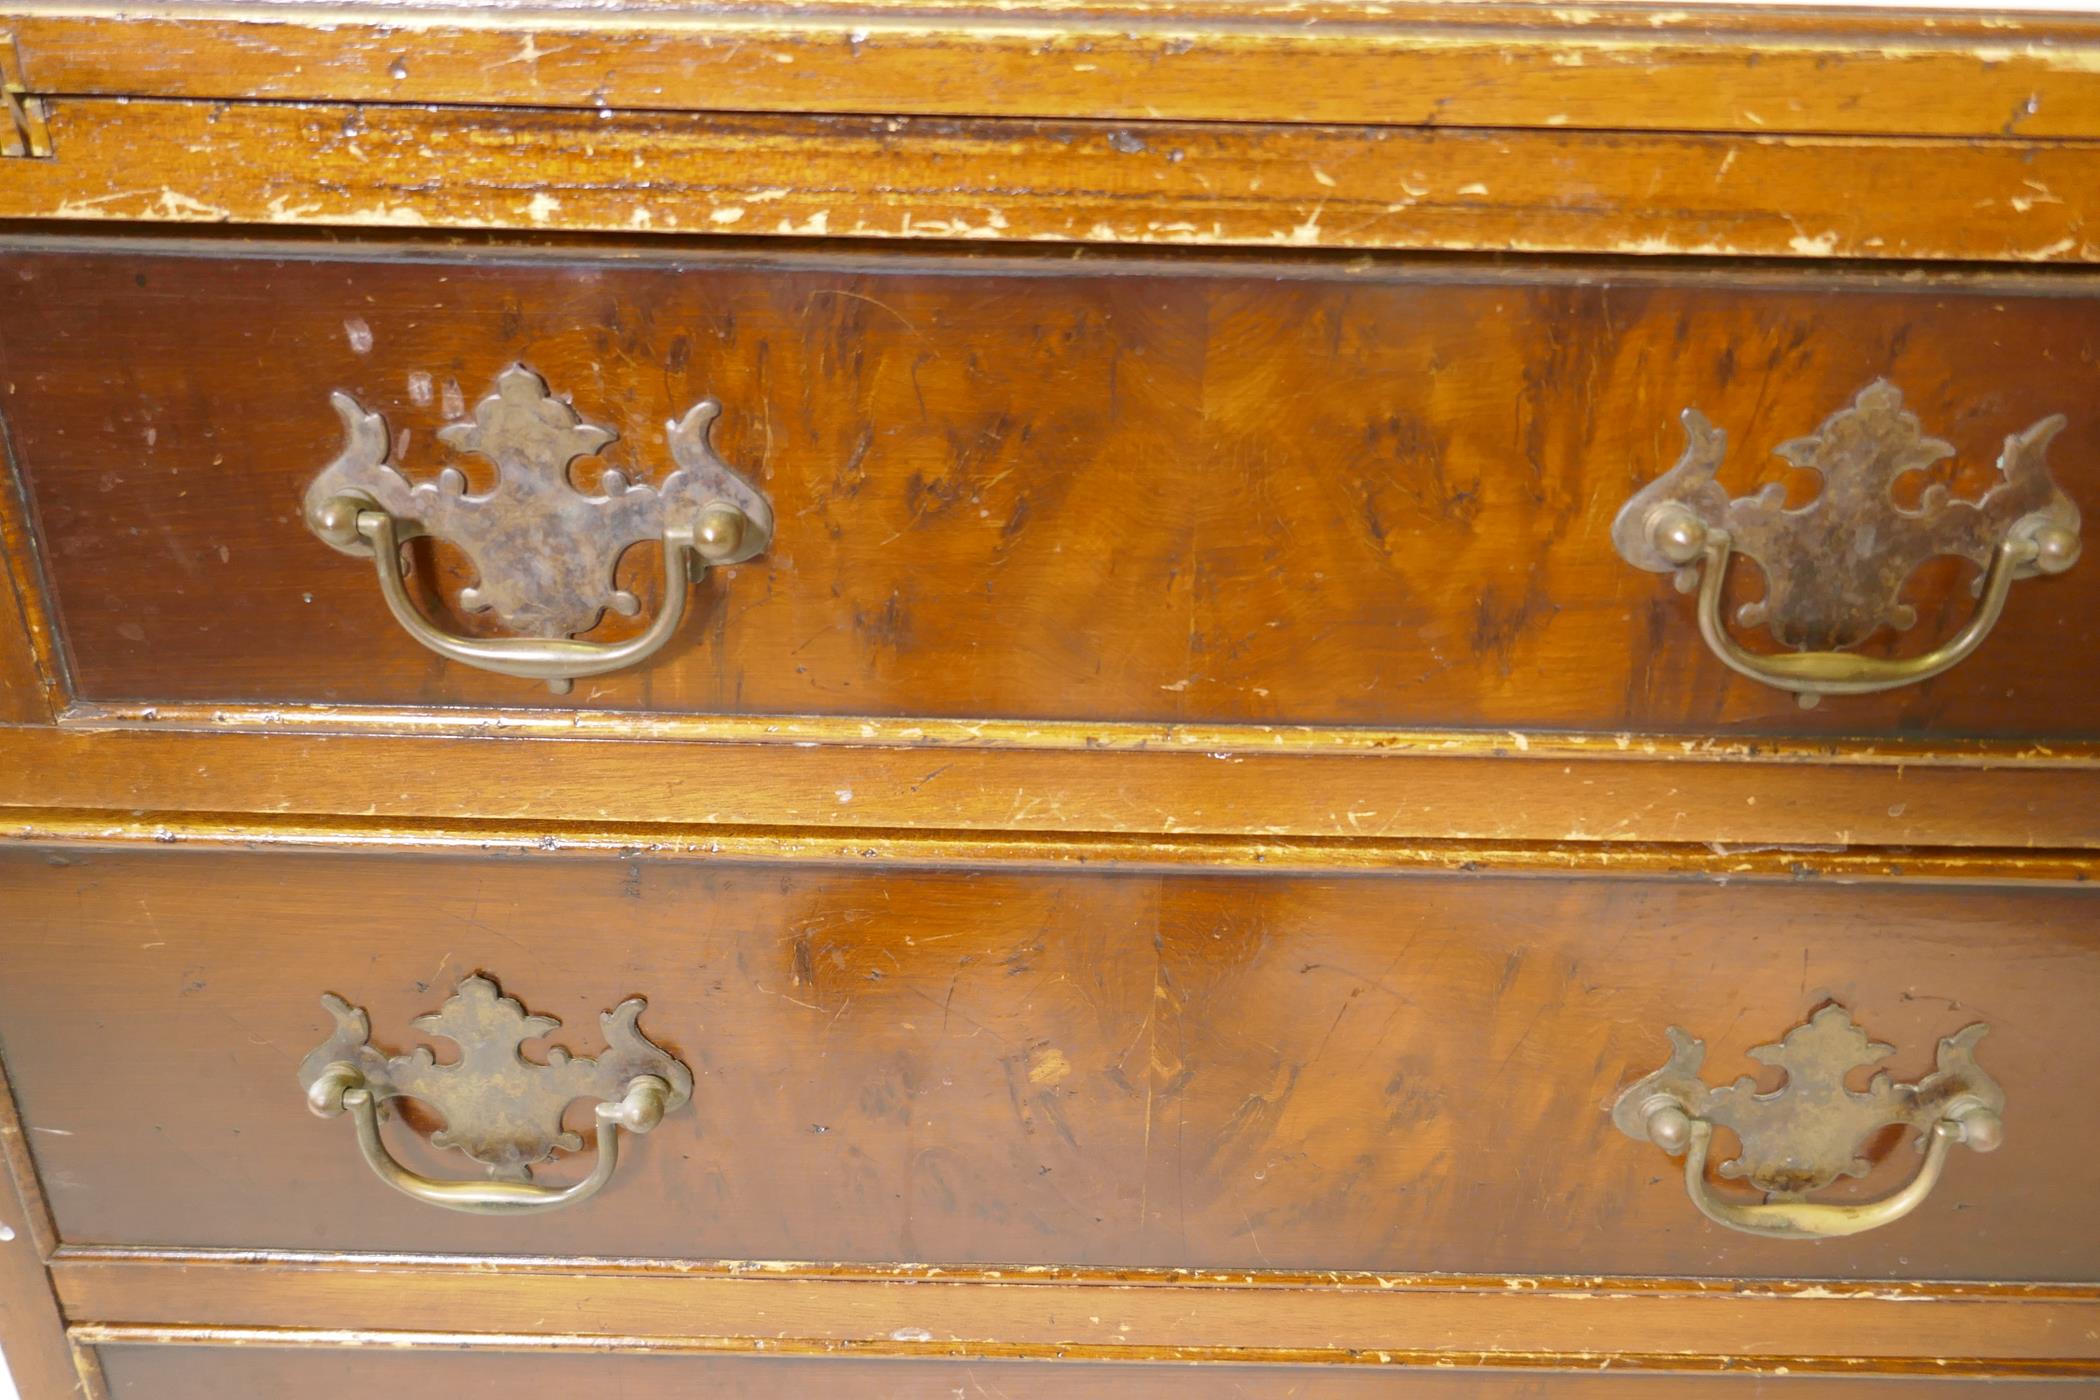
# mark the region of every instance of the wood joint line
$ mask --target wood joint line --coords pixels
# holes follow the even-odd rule
[[[47,108],[44,99],[32,93],[24,75],[19,53],[13,35],[0,32],[0,97],[4,97],[7,121],[0,128],[0,158],[50,159],[54,154],[49,133]]]

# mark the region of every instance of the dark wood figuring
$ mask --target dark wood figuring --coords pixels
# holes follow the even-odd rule
[[[99,1350],[113,1400],[221,1400],[228,1395],[299,1395],[305,1400],[368,1400],[375,1394],[406,1400],[567,1400],[589,1393],[617,1395],[623,1400],[665,1400],[702,1394],[726,1400],[789,1400],[821,1394],[841,1400],[1126,1400],[1213,1400],[1412,1400],[1723,1400],[1954,1400],[2006,1393],[2043,1400],[2066,1393],[2066,1385],[2035,1382],[1848,1380],[1754,1376],[1712,1378],[1411,1372],[1400,1374],[1284,1368],[1093,1365],[1061,1369],[1027,1362],[908,1363],[690,1357],[599,1357],[469,1353],[119,1345]]]
[[[0,1339],[29,1400],[627,1395],[1632,1400],[2089,1392],[2100,1375],[2095,860],[2100,841],[2100,561],[2017,588],[1991,641],[1938,682],[1804,711],[1707,655],[1688,600],[1618,560],[1607,531],[1621,500],[1676,459],[1688,405],[1730,432],[1729,488],[1791,478],[1770,454],[1884,375],[1961,455],[1936,478],[1973,494],[2005,435],[2065,412],[2053,470],[2091,517],[2100,504],[2100,241],[2100,16],[1411,0],[781,0],[758,9],[674,0],[239,0],[156,8],[0,0],[0,77],[45,112],[51,154],[0,168],[0,1224]],[[338,448],[332,388],[386,413],[412,476],[447,464],[433,437],[521,359],[624,438],[606,460],[659,476],[662,422],[706,394],[726,405],[715,441],[777,507],[774,550],[705,584],[672,654],[567,695],[439,662],[384,614],[369,565],[330,552],[297,519],[302,486]],[[359,1158],[350,1124],[310,1116],[293,1069],[325,1031],[324,990],[368,1008],[384,1048],[477,968],[595,1052],[599,1011],[640,993],[644,1028],[696,1070],[696,1100],[626,1148],[612,1186],[576,1208],[508,1220],[442,1212],[388,1191]],[[1661,1064],[1673,1022],[1708,1040],[1707,1078],[1779,1077],[1745,1056],[1835,998],[1917,1078],[1943,1034],[1988,1021],[1978,1058],[2009,1092],[2001,1152],[1959,1151],[1924,1206],[1888,1228],[1817,1245],[1748,1238],[1699,1217],[1673,1160],[1607,1120],[1620,1088]],[[1957,630],[1973,604],[1953,565],[1919,575],[1908,655]],[[437,1114],[413,1108],[385,1128],[396,1155],[436,1175],[471,1165],[422,1141]],[[1918,1164],[1894,1129],[1838,1198],[1880,1196]],[[420,545],[415,585],[453,627],[462,556]],[[637,549],[622,580],[656,604],[655,561]]]
[[[544,689],[439,663],[386,617],[368,566],[326,550],[297,519],[302,487],[340,445],[326,393],[340,387],[388,417],[410,473],[428,477],[447,459],[431,434],[519,359],[624,436],[611,461],[659,474],[662,421],[710,393],[727,406],[715,440],[771,497],[781,524],[766,559],[718,573],[674,657],[580,686],[562,705],[692,712],[1558,728],[1680,732],[2093,737],[2100,700],[2077,665],[2100,638],[2100,569],[2023,584],[1984,649],[1941,681],[1800,711],[1786,694],[1734,677],[1699,642],[1689,601],[1616,557],[1606,532],[1625,496],[1676,459],[1678,410],[1695,404],[1732,432],[1734,486],[1775,479],[1774,444],[1810,430],[1877,375],[1903,385],[1928,428],[1960,444],[1956,490],[1982,489],[2003,435],[2059,410],[2073,415],[2051,458],[2074,498],[2093,494],[2100,416],[2087,412],[2100,318],[2083,280],[1673,279],[1606,270],[1278,264],[1102,266],[925,261],[257,257],[16,250],[0,269],[6,405],[79,695],[92,700],[546,705]],[[1922,621],[1895,649],[1922,649],[1957,629],[1972,604],[1957,569],[1928,566],[1912,584]],[[634,587],[654,596],[654,561],[630,555]],[[433,564],[446,591],[466,581],[456,554]]]
[[[11,850],[0,856],[8,933],[0,952],[0,1037],[63,1240],[76,1243],[902,1262],[1776,1277],[2090,1280],[2100,1231],[2090,1188],[2097,1122],[2075,1108],[2100,1035],[2085,1010],[2100,978],[2094,898],[2080,891],[1434,876],[1319,879],[853,870],[804,865]],[[616,1183],[587,1207],[496,1221],[437,1211],[387,1191],[358,1159],[349,1124],[309,1117],[292,1072],[327,1027],[318,996],[331,990],[371,1010],[376,1043],[404,1049],[409,1024],[473,969],[489,970],[533,1010],[560,1017],[586,1053],[597,1013],[628,994],[650,998],[643,1028],[695,1069],[696,1102],[624,1157]],[[1935,1040],[1980,1019],[1993,1025],[1979,1057],[2010,1093],[2006,1149],[1957,1157],[1931,1201],[1897,1226],[1814,1246],[1748,1238],[1705,1223],[1687,1201],[1673,1161],[1612,1129],[1604,1110],[1618,1089],[1661,1063],[1671,1022],[1707,1038],[1716,1079],[1832,997],[1896,1050],[1899,1079],[1930,1068]],[[1909,1176],[1916,1159],[1892,1140],[1860,1191],[1878,1195]],[[402,1159],[435,1172],[468,1165],[416,1150],[396,1128]]]

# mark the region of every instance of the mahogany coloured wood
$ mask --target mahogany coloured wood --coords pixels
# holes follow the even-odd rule
[[[1617,558],[1607,528],[1625,496],[1676,458],[1679,410],[1696,405],[1733,434],[1732,485],[1777,479],[1770,453],[1885,375],[1962,455],[1945,477],[1961,492],[1987,487],[2002,437],[2056,411],[2073,415],[2052,456],[2074,499],[2100,483],[2100,416],[2081,412],[2100,345],[2100,309],[2084,280],[1677,279],[1610,270],[1296,264],[1085,266],[945,260],[547,258],[56,252],[16,246],[0,266],[6,409],[78,695],[90,700],[546,705],[544,689],[440,662],[399,632],[364,566],[328,551],[298,519],[302,487],[339,447],[331,389],[386,415],[406,470],[426,477],[448,458],[432,436],[520,360],[624,437],[608,459],[648,476],[662,470],[661,424],[707,394],[726,404],[716,444],[768,492],[781,525],[767,557],[717,574],[674,656],[581,686],[562,706],[693,712],[1802,734],[2100,737],[2100,695],[2068,661],[2100,644],[2100,569],[2024,584],[1983,650],[1940,681],[1801,711],[1787,694],[1735,677],[1705,650],[1686,599]],[[1972,604],[1960,571],[1932,565],[1912,583],[1922,620],[1895,648],[1920,650],[1957,628]],[[444,549],[422,567],[447,594],[469,578]],[[653,562],[631,557],[633,587],[654,596]]]
[[[1,854],[0,1038],[63,1241],[102,1244],[896,1262],[1833,1278],[2090,1280],[2100,1229],[2089,1186],[2096,1122],[2068,1109],[2100,1049],[2087,1006],[2100,978],[2100,908],[2088,892],[1458,876],[1311,878],[887,870],[650,859],[569,861],[14,848]],[[587,1045],[595,1014],[630,994],[650,999],[643,1027],[696,1070],[696,1102],[624,1157],[617,1182],[587,1208],[495,1221],[420,1207],[370,1178],[345,1125],[309,1116],[292,1071],[324,1033],[323,990],[370,1009],[377,1043],[405,1049],[409,1022],[478,968]],[[1660,1150],[1620,1137],[1604,1110],[1619,1089],[1661,1062],[1670,1023],[1707,1038],[1714,1077],[1755,1069],[1740,1058],[1835,997],[1895,1052],[1898,1078],[1929,1070],[1935,1040],[1979,1019],[1993,1026],[1980,1058],[2010,1093],[2006,1149],[1958,1159],[1929,1203],[1897,1226],[1805,1248],[1707,1225]],[[1886,1141],[1861,1192],[1884,1192],[1912,1169],[1908,1148]],[[398,1135],[403,1159],[432,1171],[455,1167]]]

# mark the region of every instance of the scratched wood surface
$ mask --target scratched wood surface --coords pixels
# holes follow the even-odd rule
[[[2100,568],[2021,585],[1989,642],[1943,680],[1809,710],[1722,667],[1699,640],[1690,602],[1611,550],[1611,515],[1682,448],[1677,413],[1696,405],[1734,436],[1725,480],[1742,491],[1784,476],[1771,452],[1886,375],[1961,453],[1946,477],[1959,493],[1987,487],[2002,437],[2054,412],[2072,417],[2052,456],[2073,498],[2093,497],[2100,416],[2086,411],[2100,318],[2085,279],[1926,282],[1649,276],[1622,270],[1308,263],[1067,267],[1048,262],[235,256],[13,249],[0,262],[3,400],[78,694],[87,700],[546,705],[543,688],[439,662],[389,620],[366,565],[330,552],[298,520],[303,485],[340,447],[331,389],[386,415],[404,469],[426,479],[452,457],[433,438],[521,360],[623,437],[606,459],[647,478],[663,472],[662,423],[707,394],[725,403],[716,446],[770,495],[780,524],[766,558],[712,575],[673,654],[633,672],[584,683],[562,706],[689,712],[1813,734],[2092,737],[2100,699],[2075,665],[2100,639]],[[1922,622],[1892,649],[1919,650],[1957,629],[1972,605],[1960,571],[1933,564],[1912,581]],[[445,601],[472,575],[449,548],[421,558],[447,626],[486,631]],[[655,564],[636,549],[623,572],[653,605]]]
[[[14,848],[0,855],[0,1038],[62,1241],[101,1244],[895,1262],[1839,1278],[2090,1280],[2100,1229],[2089,1187],[2096,1120],[2067,1110],[2100,1050],[2089,1002],[2100,991],[2099,906],[2087,892],[1444,876],[1311,879],[889,870],[633,859],[584,862]],[[330,990],[370,1010],[378,1044],[407,1049],[408,1023],[479,968],[590,1050],[596,1013],[631,994],[649,998],[643,1028],[694,1067],[696,1102],[623,1157],[618,1181],[589,1207],[515,1220],[432,1212],[372,1180],[345,1124],[307,1113],[293,1071],[328,1028],[319,996]],[[1889,1067],[1904,1079],[1930,1069],[1935,1040],[1980,1019],[1993,1026],[1980,1058],[2010,1094],[2006,1149],[1957,1159],[1931,1201],[1899,1225],[1815,1247],[1746,1237],[1701,1220],[1668,1157],[1618,1134],[1604,1111],[1618,1089],[1662,1062],[1670,1023],[1707,1037],[1714,1077],[1756,1069],[1743,1057],[1834,997],[1897,1051]],[[1883,1141],[1861,1191],[1879,1194],[1906,1177],[1916,1160],[1903,1142]],[[396,1150],[421,1170],[453,1169],[394,1125]]]
[[[842,1400],[1053,1400],[1153,1397],[1157,1400],[1391,1400],[1419,1396],[1434,1400],[1884,1400],[1920,1394],[1918,1381],[1755,1376],[1709,1378],[1556,1374],[1336,1371],[1283,1368],[1096,1365],[1056,1369],[1029,1362],[974,1361],[951,1363],[678,1357],[596,1357],[436,1352],[411,1355],[381,1350],[223,1348],[115,1344],[99,1350],[113,1400],[219,1400],[229,1394],[302,1396],[307,1400],[365,1400],[377,1393],[413,1400],[566,1400],[583,1393],[614,1394],[626,1400],[668,1400],[702,1393],[728,1400],[787,1400],[821,1393]],[[1929,1384],[1922,1394],[1931,1400],[2004,1393],[2047,1400],[2084,1382],[1973,1380]]]
[[[953,119],[327,104],[155,102],[70,98],[53,101],[50,128],[64,159],[16,163],[0,186],[0,218],[43,219],[94,234],[115,220],[148,224],[390,227],[754,235],[996,243],[1128,244],[1853,259],[1952,259],[2074,264],[2100,262],[2100,149],[2087,142],[1702,134],[1600,130]]]
[[[882,1358],[888,1360],[1024,1359],[1100,1363],[1159,1359],[1207,1367],[1256,1362],[1269,1366],[1488,1367],[1628,1373],[1818,1375],[1909,1373],[1939,1377],[2100,1375],[2100,1292],[2088,1286],[1718,1283],[1657,1279],[1195,1273],[910,1266],[857,1270],[837,1266],[511,1260],[489,1255],[395,1258],[349,1253],[276,1254],[68,1248],[52,1268],[79,1344],[474,1346],[542,1351]]]
[[[35,829],[50,815],[104,814],[113,828],[145,823],[179,841],[200,816],[207,825],[236,812],[415,827],[428,817],[513,822],[551,837],[618,824],[654,827],[673,840],[831,839],[887,830],[988,833],[1025,860],[1034,841],[1086,832],[1181,840],[1192,835],[1254,840],[1226,862],[1259,869],[1271,837],[1371,842],[1356,861],[1381,865],[1413,839],[1536,843],[1579,867],[1633,843],[1663,843],[1662,861],[1676,870],[1743,847],[1807,846],[1904,859],[1903,847],[2055,849],[2084,877],[2100,844],[2100,766],[2089,762],[1913,761],[1898,749],[1844,762],[1738,762],[1739,755],[1704,756],[1696,740],[1591,756],[1490,742],[1447,756],[1433,737],[1382,755],[1375,749],[1261,753],[1266,735],[1243,738],[1240,752],[1172,740],[1108,754],[1086,748],[863,746],[841,736],[738,742],[506,742],[500,718],[475,733],[435,738],[328,732],[341,710],[318,713],[310,733],[161,730],[152,715],[106,729],[91,715],[60,728],[0,729],[0,800],[17,828]]]
[[[2100,26],[2085,15],[1891,14],[1753,6],[1236,4],[1221,0],[1184,4],[811,3],[742,7],[681,3],[571,7],[458,5],[224,3],[144,9],[64,1],[0,5],[0,23],[15,32],[30,88],[43,93],[628,108],[1305,122],[2016,137],[2088,137],[2100,131]]]

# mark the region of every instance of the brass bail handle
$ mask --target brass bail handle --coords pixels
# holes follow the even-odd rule
[[[1842,1007],[1832,1003],[1774,1044],[1752,1048],[1750,1058],[1786,1071],[1780,1089],[1763,1095],[1748,1076],[1718,1089],[1699,1078],[1705,1046],[1674,1026],[1668,1031],[1673,1051],[1666,1065],[1625,1090],[1612,1107],[1613,1122],[1626,1134],[1684,1158],[1684,1186],[1694,1206],[1707,1218],[1731,1229],[1772,1238],[1811,1239],[1843,1237],[1891,1224],[1922,1206],[1940,1180],[1955,1144],[1986,1154],[2002,1146],[2005,1093],[1975,1062],[1974,1049],[1988,1028],[1977,1023],[1939,1042],[1937,1070],[1914,1083],[1897,1083],[1877,1072],[1863,1093],[1844,1084],[1852,1070],[1876,1065],[1893,1047],[1870,1041]],[[1892,1125],[1917,1129],[1922,1161],[1905,1186],[1864,1203],[1815,1201],[1806,1197],[1842,1177],[1864,1177],[1871,1165],[1856,1152],[1866,1139]],[[1756,1200],[1732,1199],[1709,1182],[1710,1145],[1717,1127],[1736,1135],[1741,1155],[1719,1165],[1720,1176],[1743,1181],[1762,1195]]]
[[[385,421],[340,392],[331,401],[344,426],[346,447],[307,487],[303,513],[309,531],[341,553],[372,558],[382,598],[395,620],[416,642],[450,661],[506,675],[542,680],[561,693],[575,681],[648,661],[669,645],[687,613],[689,588],[712,567],[752,560],[770,544],[773,515],[767,498],[715,455],[708,436],[721,407],[705,399],[664,428],[676,469],[659,485],[633,483],[618,469],[603,470],[599,495],[578,491],[569,480],[571,465],[617,441],[613,431],[586,422],[535,373],[518,364],[499,375],[495,392],[477,404],[472,419],[439,430],[440,441],[496,463],[498,484],[484,495],[469,495],[464,474],[449,466],[432,482],[413,484],[390,462],[391,438]],[[479,576],[458,598],[467,611],[492,611],[514,636],[469,637],[446,630],[423,615],[404,582],[401,546],[422,535],[444,539],[467,552]],[[649,542],[661,545],[662,599],[648,627],[622,642],[578,641],[610,611],[632,616],[641,608],[635,595],[617,586],[614,570],[626,549]]]
[[[576,1057],[560,1046],[548,1050],[542,1062],[526,1058],[523,1046],[559,1028],[555,1019],[529,1014],[485,975],[466,976],[439,1011],[415,1018],[414,1026],[457,1043],[458,1058],[440,1065],[428,1047],[388,1057],[370,1045],[367,1013],[332,995],[322,998],[336,1029],[301,1062],[300,1079],[309,1108],[320,1117],[351,1116],[362,1158],[381,1181],[416,1200],[441,1208],[481,1214],[516,1214],[571,1206],[594,1196],[610,1182],[619,1164],[622,1132],[644,1136],[691,1098],[693,1079],[687,1066],[651,1042],[638,1028],[644,1001],[632,997],[601,1016],[607,1050],[595,1058]],[[388,1099],[416,1099],[437,1109],[445,1124],[429,1138],[434,1147],[458,1150],[485,1167],[485,1179],[436,1180],[405,1167],[390,1151],[381,1132],[380,1105]],[[567,1107],[578,1100],[595,1100],[595,1162],[586,1176],[566,1186],[532,1181],[532,1168],[559,1150],[579,1151],[583,1140],[562,1126]]]
[[[662,603],[647,629],[616,643],[592,643],[563,638],[468,637],[447,631],[424,617],[405,585],[399,554],[404,530],[394,516],[357,495],[332,496],[313,516],[312,529],[327,543],[359,539],[370,546],[382,597],[394,618],[418,643],[446,658],[498,674],[544,680],[555,693],[566,693],[575,679],[610,673],[647,660],[666,646],[682,625],[690,583],[699,581],[708,565],[736,552],[748,522],[736,507],[717,503],[703,512],[697,528],[669,527],[662,533]]]
[[[1804,508],[1786,509],[1784,488],[1769,486],[1755,496],[1730,500],[1714,478],[1725,454],[1726,436],[1693,409],[1683,414],[1688,443],[1679,464],[1629,499],[1612,527],[1620,555],[1638,568],[1675,575],[1680,590],[1697,590],[1697,624],[1708,649],[1731,670],[1815,705],[1822,696],[1872,693],[1924,681],[1945,672],[1978,650],[2001,617],[2015,581],[2065,572],[2078,560],[2080,512],[2049,476],[2045,451],[2066,420],[2052,416],[2005,440],[1997,484],[1975,501],[1955,500],[1940,486],[1929,486],[1915,509],[1899,507],[1891,492],[1896,481],[1954,455],[1951,445],[1925,436],[1894,386],[1877,381],[1811,436],[1780,445],[1779,456],[1819,474],[1819,495]],[[1973,613],[1958,633],[1921,653],[1898,659],[1849,651],[1883,628],[1902,630],[1916,623],[1915,610],[1898,595],[1913,572],[1930,558],[1945,555],[1967,558],[1983,569]],[[1766,595],[1737,612],[1743,626],[1765,625],[1791,652],[1751,652],[1732,636],[1723,611],[1729,565],[1738,556],[1751,558],[1765,576]]]
[[[1809,1239],[1844,1237],[1887,1225],[1908,1215],[1926,1200],[1940,1179],[1953,1144],[1963,1144],[1978,1152],[1993,1152],[2003,1141],[2003,1123],[1995,1112],[1973,1101],[1954,1104],[1925,1131],[1921,1165],[1908,1182],[1896,1191],[1869,1202],[1837,1203],[1775,1199],[1752,1203],[1725,1200],[1708,1184],[1707,1171],[1714,1123],[1690,1116],[1680,1102],[1662,1096],[1644,1116],[1649,1140],[1673,1156],[1683,1154],[1686,1190],[1696,1208],[1707,1218],[1735,1230],[1774,1238]]]
[[[1663,505],[1654,511],[1649,527],[1661,553],[1679,563],[1700,565],[1697,619],[1702,638],[1721,661],[1739,674],[1797,695],[1808,708],[1818,696],[1874,693],[1924,681],[1947,671],[1973,653],[1988,636],[2003,613],[2012,585],[2023,573],[2058,574],[2075,562],[2080,548],[2077,534],[2038,518],[2022,521],[1993,549],[1971,618],[1954,636],[1923,653],[1894,660],[1835,650],[1761,654],[1744,649],[1730,634],[1723,613],[1726,575],[1733,551],[1727,531],[1706,529],[1679,506]]]
[[[347,1112],[353,1119],[362,1156],[380,1180],[411,1198],[447,1209],[480,1214],[513,1214],[548,1210],[578,1203],[598,1193],[612,1178],[618,1165],[621,1128],[641,1136],[661,1122],[671,1090],[663,1080],[646,1074],[633,1079],[619,1102],[596,1104],[595,1165],[585,1178],[563,1187],[499,1180],[436,1180],[411,1171],[393,1157],[382,1138],[375,1093],[355,1065],[337,1061],[309,1091],[309,1105],[318,1116],[331,1117]]]

